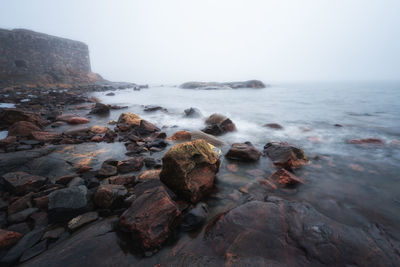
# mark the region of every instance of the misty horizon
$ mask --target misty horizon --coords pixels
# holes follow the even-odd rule
[[[337,1],[333,2],[309,0],[300,2],[290,1],[218,1],[187,2],[178,0],[168,1],[119,1],[110,3],[106,1],[86,2],[71,1],[61,2],[44,1],[15,1],[4,4],[0,12],[0,28],[11,29],[22,28],[84,42],[89,46],[92,71],[98,73],[108,80],[156,84],[178,84],[188,81],[234,81],[258,79],[267,83],[317,81],[398,81],[400,76],[400,28],[400,17],[396,15],[400,7],[400,2],[391,0],[381,1]]]

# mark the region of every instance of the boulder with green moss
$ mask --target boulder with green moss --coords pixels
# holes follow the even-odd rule
[[[212,189],[215,176],[219,169],[220,163],[220,151],[212,145],[201,139],[175,145],[165,154],[162,160],[163,164],[162,170],[160,174],[160,180],[180,196],[191,201],[193,203],[197,202]]]

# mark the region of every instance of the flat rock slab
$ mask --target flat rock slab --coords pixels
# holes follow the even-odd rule
[[[3,178],[7,187],[13,192],[18,195],[23,195],[29,192],[34,192],[38,191],[41,186],[47,181],[47,178],[40,176],[33,175],[23,172],[11,172],[13,173],[8,173],[3,175]]]

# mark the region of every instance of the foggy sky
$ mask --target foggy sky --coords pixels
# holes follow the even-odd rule
[[[400,80],[400,0],[207,0],[93,0],[0,0],[0,28],[25,28],[49,34],[83,41],[89,45],[92,70],[111,80],[145,83],[178,83],[190,80],[221,81],[260,79],[269,82],[274,81],[329,80]]]

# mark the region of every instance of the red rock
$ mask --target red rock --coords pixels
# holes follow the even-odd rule
[[[231,148],[227,153],[225,156],[226,158],[234,160],[247,161],[256,161],[260,159],[261,153],[256,149],[249,143],[234,143]]]
[[[24,172],[14,172],[12,173],[8,173],[3,175],[3,178],[7,187],[16,194],[19,195],[23,195],[29,192],[35,192],[46,182],[47,178],[39,176],[32,175]]]
[[[304,185],[305,181],[304,180],[298,177],[284,169],[280,169],[274,173],[269,177],[270,180],[275,181],[279,184],[284,186],[299,183],[303,183]]]
[[[46,123],[46,122],[42,117],[37,114],[30,112],[24,111],[19,109],[9,108],[3,108],[0,112],[0,126],[6,127],[20,121],[27,121],[32,123],[39,127],[43,127]]]
[[[35,140],[43,142],[50,142],[56,139],[61,137],[61,134],[59,133],[54,133],[39,131],[35,131],[31,133],[31,135]]]
[[[82,165],[78,166],[78,167],[76,171],[78,173],[84,173],[89,171],[93,168],[91,166],[87,165]]]
[[[109,184],[122,185],[126,185],[133,184],[135,180],[135,176],[131,175],[127,176],[123,176],[119,175],[120,176],[115,176],[107,178],[107,179],[109,182]]]
[[[39,127],[32,123],[27,121],[19,121],[15,123],[8,129],[8,135],[11,136],[21,136],[26,137],[31,136],[32,132],[37,131],[41,131],[41,129]]]
[[[130,232],[134,240],[139,240],[143,249],[148,250],[159,248],[170,235],[174,228],[178,226],[181,218],[181,214],[175,202],[170,197],[164,186],[160,185],[158,186],[151,186],[151,188],[145,190],[138,195],[129,208],[120,216],[120,223],[126,230]],[[134,193],[141,190],[141,187],[145,187],[145,184],[152,181],[148,181],[138,185],[134,188]]]
[[[191,139],[191,133],[188,131],[178,131],[168,138],[168,140],[177,141],[190,141]]]
[[[308,164],[309,160],[301,149],[295,147],[284,142],[269,142],[264,147],[264,152],[272,161],[275,165],[287,169],[293,169],[298,168],[307,164]]]
[[[103,137],[99,135],[97,135],[91,138],[92,143],[93,142],[102,142],[103,141]]]
[[[1,139],[0,140],[0,146],[6,146],[16,142],[17,140],[18,139],[14,136],[8,136],[7,138]]]
[[[6,249],[11,247],[17,243],[22,237],[23,235],[19,233],[0,229],[0,249]]]
[[[183,143],[173,146],[164,156],[162,160],[163,162],[162,170],[160,174],[161,181],[178,194],[194,203],[198,202],[200,198],[209,192],[213,187],[215,174],[218,172],[220,163],[219,154],[214,150],[217,149],[203,140],[196,140]]]
[[[349,140],[348,143],[353,144],[375,144],[384,145],[384,143],[381,139],[373,138],[368,138],[364,139],[357,139]]]
[[[72,117],[66,120],[68,121],[65,121],[69,124],[83,124],[91,122],[87,119],[82,117]]]
[[[63,114],[61,115],[56,117],[56,120],[59,121],[67,122],[68,120],[69,119],[77,116],[74,114]]]
[[[90,131],[96,134],[102,134],[106,133],[109,129],[108,127],[100,126],[92,126],[91,128],[90,126]]]
[[[265,124],[264,127],[266,127],[279,130],[284,128],[280,125],[276,123],[267,123],[269,124]]]

